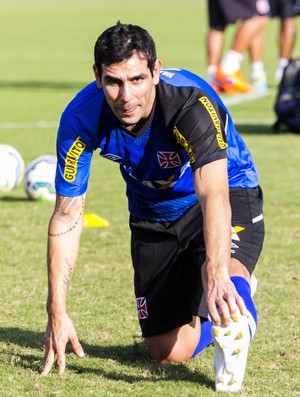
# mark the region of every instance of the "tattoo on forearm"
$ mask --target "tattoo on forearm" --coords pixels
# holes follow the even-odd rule
[[[84,196],[82,196],[81,209],[78,219],[74,221],[74,224],[66,230],[59,233],[52,233],[49,231],[48,235],[51,237],[56,237],[64,235],[70,232],[75,229],[81,220],[83,214],[84,204]],[[61,204],[62,199],[60,197],[55,210],[55,213],[62,212],[63,215],[66,215],[76,199],[77,198],[72,199],[69,204],[68,207],[62,209],[62,202]]]
[[[67,290],[68,290],[70,286],[71,278],[73,270],[73,268],[71,264],[69,263],[68,258],[65,258],[65,261],[67,265],[67,272],[64,276],[64,277],[63,281],[66,286]]]

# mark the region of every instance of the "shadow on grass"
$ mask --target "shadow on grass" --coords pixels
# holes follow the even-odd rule
[[[45,81],[0,81],[0,88],[24,89],[42,90],[44,89],[59,90],[68,90],[81,89],[88,84],[85,82],[65,82]]]
[[[24,196],[25,197],[17,196],[0,196],[0,201],[7,202],[24,202],[33,203],[28,198]]]
[[[192,371],[184,364],[166,365],[162,365],[151,360],[148,356],[146,348],[143,342],[134,341],[131,345],[112,345],[108,346],[92,345],[82,342],[82,345],[86,354],[85,359],[79,360],[77,365],[67,363],[67,369],[79,374],[92,374],[104,377],[111,380],[122,381],[129,383],[134,383],[140,381],[147,382],[172,381],[177,380],[196,383],[206,386],[208,388],[214,389],[214,382],[203,373],[196,371]],[[16,353],[14,347],[11,354],[18,357],[14,365],[18,365],[24,369],[40,373],[43,365],[42,360],[44,346],[43,343],[43,333],[19,328],[9,327],[7,328],[0,328],[0,340],[9,345],[16,345],[22,348],[26,349],[26,354],[22,353]],[[104,360],[111,360],[125,366],[140,369],[132,375],[121,368],[111,369],[114,364],[110,363],[104,367],[102,362],[97,368],[87,366],[89,357]],[[41,351],[41,355],[37,355],[36,352],[28,353],[29,348]],[[67,354],[72,352],[71,346],[67,345]]]
[[[32,206],[34,204],[40,204],[41,206],[46,205],[44,206],[50,205],[53,207],[55,202],[43,200],[36,200],[28,198],[24,192],[24,195],[20,196],[16,195],[0,195],[0,201],[10,203],[21,202],[28,205]]]

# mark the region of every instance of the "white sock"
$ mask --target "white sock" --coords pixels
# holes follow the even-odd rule
[[[285,68],[289,62],[289,59],[283,58],[279,58],[277,62],[278,66],[278,67]]]
[[[277,62],[277,67],[275,73],[275,79],[276,81],[280,81],[282,77],[283,73],[283,72],[285,68],[289,62],[289,59],[283,58],[279,58]]]
[[[212,81],[214,80],[214,76],[217,68],[217,65],[208,65],[207,69],[206,70],[207,77],[208,81]]]
[[[224,56],[222,60],[222,71],[226,74],[231,74],[235,72],[240,69],[241,62],[243,61],[244,57],[244,55],[236,51],[229,49]]]
[[[251,62],[250,71],[250,75],[252,80],[261,79],[266,78],[266,74],[264,68],[263,62],[259,61],[257,61],[252,63]]]

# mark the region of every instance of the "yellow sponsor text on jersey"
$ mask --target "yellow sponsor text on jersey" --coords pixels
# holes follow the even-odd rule
[[[173,134],[177,142],[178,143],[183,147],[188,154],[190,159],[190,163],[193,164],[195,161],[195,159],[193,151],[191,145],[189,145],[187,141],[179,131],[177,127],[175,125],[173,129]]]
[[[86,145],[82,140],[80,136],[79,135],[70,148],[66,156],[65,162],[64,173],[64,179],[69,182],[73,182],[75,179],[77,168],[78,160],[80,156],[84,150],[86,146]]]
[[[206,97],[202,97],[198,99],[204,106],[208,112],[210,116],[217,131],[216,137],[217,139],[218,144],[221,149],[225,149],[229,146],[228,145],[224,140],[221,128],[221,123],[219,118],[212,104],[208,98]]]

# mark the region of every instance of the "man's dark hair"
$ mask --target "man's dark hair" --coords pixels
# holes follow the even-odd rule
[[[101,79],[102,71],[102,65],[107,66],[121,62],[128,59],[136,52],[144,57],[147,61],[149,70],[153,73],[156,59],[156,51],[155,44],[152,38],[146,30],[138,26],[129,24],[122,24],[119,20],[115,25],[107,29],[100,35],[95,44],[94,51],[94,56],[95,64],[98,70],[99,76]]]

